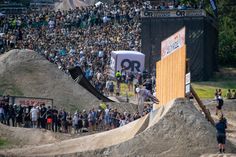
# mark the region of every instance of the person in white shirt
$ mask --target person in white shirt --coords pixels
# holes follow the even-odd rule
[[[35,128],[37,127],[37,123],[39,116],[38,118],[39,114],[39,110],[36,108],[35,104],[32,109],[30,111],[31,119],[32,123],[32,127]]]

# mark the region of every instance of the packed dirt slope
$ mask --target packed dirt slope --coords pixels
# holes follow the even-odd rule
[[[12,50],[0,56],[0,89],[3,94],[17,95],[21,95],[33,97],[37,97],[52,98],[54,101],[54,106],[67,108],[65,110],[76,109],[91,109],[92,106],[97,106],[99,103],[98,99],[78,84],[73,81],[69,76],[57,68],[57,66],[51,63],[37,53],[33,51],[29,50]]]
[[[194,106],[192,103],[184,99],[177,99],[161,109],[148,115],[150,119],[148,125],[145,117],[123,127],[106,132],[70,140],[63,141],[55,144],[50,144],[27,148],[7,150],[1,150],[0,154],[7,156],[83,156],[87,157],[96,156],[110,156],[114,157],[123,156],[160,156],[167,157],[175,156],[184,157],[186,156],[197,157],[203,154],[210,153],[214,153],[217,151],[216,144],[216,133],[215,129]],[[236,150],[228,141],[227,152],[230,153],[236,151]],[[137,128],[134,134],[130,133],[129,134],[130,128]],[[138,127],[136,123],[141,123]],[[119,139],[123,139],[120,142]]]
[[[9,144],[6,146],[11,148],[18,147],[25,147],[31,145],[39,145],[51,143],[55,142],[59,142],[59,141],[71,138],[71,136],[67,134],[57,133],[52,132],[44,129],[33,129],[25,128],[11,127],[4,125],[0,123],[0,138],[8,141]]]

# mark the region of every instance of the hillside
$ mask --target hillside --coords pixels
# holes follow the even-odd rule
[[[57,108],[62,107],[66,108],[66,110],[79,109],[91,109],[92,106],[99,104],[99,100],[82,87],[76,83],[66,74],[57,68],[57,66],[51,63],[41,56],[35,52],[30,50],[12,50],[0,56],[0,95],[4,94],[25,96],[50,98],[54,99],[54,104]]]

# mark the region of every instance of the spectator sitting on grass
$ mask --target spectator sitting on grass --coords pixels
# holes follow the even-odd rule
[[[226,95],[227,99],[231,99],[232,98],[232,94],[230,89],[229,88]]]

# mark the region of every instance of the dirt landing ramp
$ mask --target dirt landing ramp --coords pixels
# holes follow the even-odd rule
[[[71,139],[71,136],[68,134],[55,133],[44,129],[31,129],[27,128],[11,127],[4,125],[0,123],[0,138],[3,139],[7,140],[10,144],[9,146],[10,148],[15,147],[19,147],[33,145],[39,145],[57,142],[67,139]]]
[[[205,155],[201,155],[200,157],[236,157],[236,154],[203,154]]]
[[[111,131],[71,140],[67,140],[59,143],[45,145],[23,149],[1,150],[0,153],[6,156],[79,156],[89,157],[94,156],[98,157],[107,156],[115,157],[126,156],[135,156],[182,157],[198,157],[202,154],[217,152],[216,133],[215,129],[194,106],[192,103],[184,99],[177,99],[163,108],[162,112],[161,116],[154,115],[152,121],[156,121],[154,125],[151,121],[149,127],[146,121],[149,117],[144,117],[125,126]],[[228,143],[226,152],[233,153],[234,148]]]
[[[3,154],[7,156],[53,156],[55,155],[73,153],[99,149],[101,148],[105,148],[109,146],[118,144],[128,140],[132,138],[137,134],[142,131],[147,127],[148,123],[148,116],[145,116],[129,124],[119,128],[108,131],[79,138],[73,139],[51,144],[43,145],[35,147],[22,149],[17,149],[4,151],[0,151],[0,155]]]
[[[81,110],[86,109],[90,109],[96,106],[100,103],[98,99],[78,84],[71,78],[65,73],[58,69],[57,65],[51,63],[43,57],[34,51],[28,50],[22,49],[24,50],[12,50],[0,56],[0,88],[3,94],[16,95],[24,96],[37,97],[52,98],[54,101],[54,105],[59,109],[62,107],[68,110],[73,109],[79,109]]]

